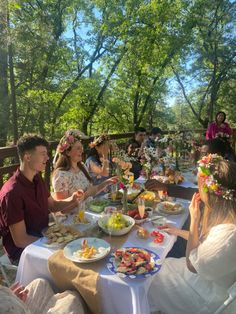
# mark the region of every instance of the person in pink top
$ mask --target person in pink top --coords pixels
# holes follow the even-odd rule
[[[209,126],[206,133],[206,138],[207,140],[216,138],[218,137],[230,140],[232,136],[232,130],[229,125],[229,124],[225,122],[226,118],[226,116],[225,112],[219,111],[216,115],[215,122],[212,122]]]

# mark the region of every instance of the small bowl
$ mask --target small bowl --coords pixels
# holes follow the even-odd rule
[[[145,207],[145,212],[148,213],[148,217],[150,218],[153,214],[153,208],[149,207]]]
[[[104,208],[104,214],[110,214],[114,212],[115,211],[117,211],[117,207],[113,206],[108,206]]]
[[[163,218],[160,218],[156,220],[152,221],[152,224],[155,226],[163,226],[167,224],[167,219],[165,217],[161,217]]]

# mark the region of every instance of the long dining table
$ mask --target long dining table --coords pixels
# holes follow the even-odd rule
[[[103,259],[103,267],[99,273],[98,290],[99,298],[101,298],[101,310],[103,314],[111,314],[109,313],[119,314],[123,313],[130,314],[149,314],[150,312],[147,295],[152,280],[158,280],[158,273],[152,276],[146,278],[122,279],[117,275],[110,272],[107,266],[109,256]],[[53,278],[48,269],[48,259],[55,251],[55,249],[45,247],[42,239],[40,239],[25,248],[21,256],[19,264],[16,278],[21,284],[26,285],[36,278],[42,278],[46,279],[54,286]],[[140,247],[148,249],[159,255],[160,259],[160,264],[164,262],[166,256],[173,246],[176,240],[176,236],[164,233],[164,242],[156,244],[152,240],[146,241],[137,237],[137,229],[133,228],[128,235],[122,247]],[[181,203],[183,207],[181,214],[175,215],[168,215],[166,218],[168,223],[170,223],[181,229],[188,216],[189,201],[182,199],[177,199],[176,202]],[[147,222],[142,226],[150,231],[156,228],[151,222]],[[92,216],[95,220],[99,218],[99,214],[90,213],[86,213]]]

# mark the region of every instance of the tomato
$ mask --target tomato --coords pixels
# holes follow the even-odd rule
[[[153,241],[155,243],[162,243],[163,242],[163,238],[156,237]]]
[[[152,241],[155,243],[162,243],[164,239],[164,235],[158,231],[154,230],[153,232],[152,230],[151,237],[152,235],[155,239]]]
[[[130,210],[128,211],[128,215],[133,218],[134,218],[134,216],[138,214],[138,210],[134,209],[135,210]]]

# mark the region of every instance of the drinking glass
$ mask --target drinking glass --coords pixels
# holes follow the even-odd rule
[[[145,200],[142,198],[138,198],[138,209],[140,217],[143,218],[145,213]]]
[[[113,184],[113,186],[112,184],[110,188],[111,194],[110,193],[112,201],[115,201],[117,196],[117,191],[118,189],[117,184]]]
[[[78,204],[79,216],[80,223],[81,222],[83,222],[85,218],[85,203],[86,202],[82,201]]]

